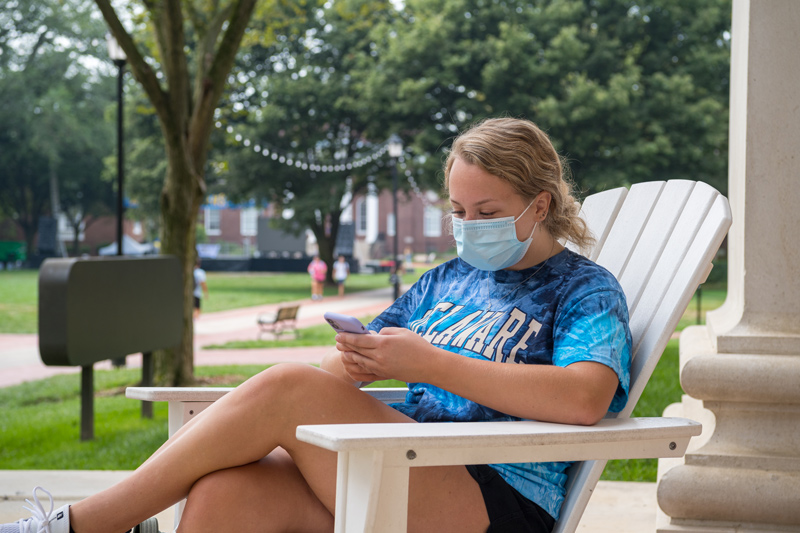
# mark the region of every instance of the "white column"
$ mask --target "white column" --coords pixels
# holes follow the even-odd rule
[[[681,403],[670,406],[665,414],[691,417],[704,423],[704,433],[682,461],[659,461],[658,501],[663,513],[659,516],[658,532],[714,532],[797,531],[800,526],[800,291],[800,75],[800,0],[733,0],[733,12],[729,152],[729,195],[734,221],[728,239],[728,296],[722,308],[709,314],[707,326],[687,327],[680,340],[682,386],[687,394]]]

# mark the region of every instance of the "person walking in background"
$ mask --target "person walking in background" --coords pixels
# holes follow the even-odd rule
[[[194,285],[193,292],[193,316],[195,320],[201,315],[201,302],[203,297],[207,298],[209,297],[209,293],[206,280],[207,280],[206,272],[201,267],[201,260],[198,256],[195,263],[195,267],[193,271],[193,281]]]
[[[328,266],[319,257],[319,255],[315,255],[312,260],[307,269],[311,277],[311,284],[312,300],[321,300],[323,297],[323,289]]]
[[[338,260],[334,263],[333,268],[334,269],[333,276],[338,285],[338,295],[343,298],[344,295],[345,287],[345,283],[349,275],[350,269],[349,264],[343,255],[339,255]]]

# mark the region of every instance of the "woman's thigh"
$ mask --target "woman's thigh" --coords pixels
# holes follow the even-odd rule
[[[310,491],[331,515],[335,509],[335,498],[337,461],[336,454],[313,445],[299,441],[294,437],[297,425],[312,424],[369,423],[417,423],[406,416],[327,372],[305,365],[277,365],[241,387],[242,396],[267,409],[271,414],[253,424],[251,431],[255,434],[276,431],[283,436],[279,443],[292,459],[293,465],[291,472],[297,471]],[[488,520],[480,488],[462,465],[430,468],[411,468],[409,487],[409,531],[463,532],[486,531]]]
[[[455,533],[468,532],[485,532],[489,526],[489,520],[480,488],[464,466],[457,466],[410,468],[409,501],[408,532],[451,532]]]
[[[278,449],[260,462],[210,474],[197,482],[190,492],[178,532],[198,533],[226,531],[253,532],[285,532],[289,531],[328,532],[333,531],[334,517],[316,497],[288,454],[283,449]],[[488,520],[479,488],[464,467],[411,468],[409,503],[408,532],[485,532],[488,526]]]
[[[267,457],[256,463],[215,472],[199,480],[190,491],[178,531],[195,533],[229,531],[246,532],[274,532],[285,531],[328,532],[333,530],[333,516],[316,497],[287,453],[279,447]]]

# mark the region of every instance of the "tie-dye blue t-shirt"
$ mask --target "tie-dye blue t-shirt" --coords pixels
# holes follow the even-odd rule
[[[478,270],[460,259],[455,259],[425,273],[416,284],[390,307],[369,324],[369,329],[377,331],[384,327],[405,327],[417,333],[437,347],[472,358],[515,364],[539,364],[565,366],[581,361],[599,362],[609,367],[619,376],[619,386],[608,410],[620,411],[626,403],[630,377],[631,337],[628,325],[628,310],[624,294],[616,279],[608,271],[574,252],[565,249],[542,265],[519,271],[502,270],[495,272]],[[406,401],[392,406],[419,422],[462,421],[498,421],[519,419],[460,397],[426,383],[410,383]],[[571,463],[554,463],[491,464],[509,484],[557,519],[564,498],[565,470]]]

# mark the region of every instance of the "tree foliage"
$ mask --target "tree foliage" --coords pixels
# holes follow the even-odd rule
[[[52,1],[19,0],[8,3],[0,17],[0,124],[0,210],[15,219],[24,232],[29,254],[35,251],[33,246],[40,218],[59,209],[72,220],[107,212],[112,204],[111,187],[101,179],[102,159],[111,148],[111,126],[102,120],[105,105],[112,100],[111,87],[95,67],[104,51],[103,24],[92,11],[93,5],[86,0]]]
[[[241,59],[248,78],[242,92],[232,96],[233,112],[225,117],[230,147],[217,163],[227,192],[243,197],[257,195],[295,212],[295,223],[313,228],[327,261],[347,178],[355,195],[372,182],[380,189],[388,185],[386,167],[381,163],[335,173],[319,173],[273,160],[280,154],[294,161],[330,160],[346,161],[355,153],[383,142],[391,132],[399,132],[408,145],[405,166],[420,185],[438,190],[442,157],[452,138],[470,123],[491,116],[517,116],[532,119],[549,133],[584,194],[641,181],[683,178],[704,180],[725,192],[727,183],[727,114],[731,0],[638,2],[618,0],[408,0],[398,13],[385,2],[366,0],[333,1],[305,24],[280,37],[272,48],[251,48]]]
[[[368,54],[373,46],[371,31],[374,24],[391,21],[397,13],[387,1],[336,2],[319,11],[304,24],[280,36],[271,47],[252,46],[241,58],[242,70],[248,77],[225,122],[231,131],[229,148],[220,158],[225,191],[237,198],[260,197],[294,214],[290,220],[275,219],[284,229],[298,231],[309,227],[316,237],[321,258],[329,264],[328,277],[331,282],[333,257],[343,203],[354,195],[363,194],[371,184],[389,179],[385,159],[369,157],[383,149],[392,130],[380,130],[372,126],[382,115],[362,112],[352,104],[358,101],[351,74],[359,69],[360,54]],[[242,145],[242,132],[253,145]],[[371,127],[373,135],[365,134]]]
[[[379,122],[402,124],[419,153],[434,154],[446,139],[476,120],[490,116],[507,115],[531,118],[546,130],[569,161],[572,173],[586,193],[645,180],[683,178],[706,180],[724,192],[726,186],[730,0],[663,0],[648,2],[610,0],[411,0],[406,2],[403,22],[388,28],[375,27],[373,35],[377,53],[362,58],[366,67],[356,74],[355,91],[365,107],[389,110]]]

